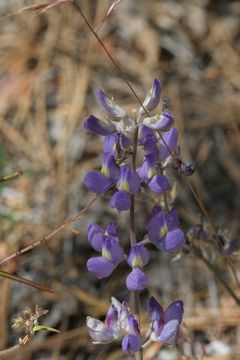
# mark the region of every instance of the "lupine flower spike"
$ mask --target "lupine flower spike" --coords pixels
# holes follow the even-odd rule
[[[117,230],[117,222],[109,223],[105,230],[95,223],[89,223],[88,228],[88,240],[91,246],[99,255],[90,258],[87,263],[87,267],[90,273],[99,278],[107,278],[116,270],[120,262],[127,261],[130,269],[125,282],[127,289],[136,294],[148,288],[147,266],[149,259],[149,253],[146,247],[149,242],[153,243],[159,250],[170,253],[180,251],[186,240],[175,208],[166,203],[171,185],[166,174],[166,168],[170,165],[180,173],[179,166],[189,174],[191,169],[183,168],[183,163],[179,157],[174,158],[174,154],[179,153],[178,140],[178,130],[174,127],[174,118],[165,101],[161,112],[151,113],[158,107],[162,90],[162,83],[155,78],[151,87],[138,111],[133,111],[130,115],[102,90],[97,91],[98,97],[103,109],[107,112],[107,116],[102,120],[91,114],[84,121],[83,127],[93,134],[103,136],[103,146],[102,163],[98,170],[89,171],[85,176],[84,183],[88,189],[98,195],[110,197],[109,207],[118,212],[129,211],[131,220],[133,202],[149,193],[155,196],[157,205],[153,209],[146,225],[147,233],[143,241],[136,241],[131,237],[131,245],[123,249]],[[176,343],[183,314],[183,302],[179,300],[172,302],[165,311],[160,304],[151,296],[147,307],[150,323],[149,332],[144,336],[146,343],[144,344],[135,309],[131,310],[126,299],[121,303],[113,297],[104,321],[89,317],[87,319],[88,332],[94,343],[107,343],[117,340],[122,342],[122,351],[132,357],[136,353],[141,354],[141,350],[148,341],[157,341],[163,344],[171,345]]]

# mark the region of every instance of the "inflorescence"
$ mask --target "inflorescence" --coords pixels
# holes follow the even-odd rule
[[[90,272],[99,278],[105,278],[111,275],[121,261],[126,261],[131,269],[126,279],[126,286],[129,291],[141,291],[147,288],[148,280],[143,268],[149,262],[149,253],[145,244],[152,243],[162,251],[171,252],[179,251],[186,241],[184,234],[180,227],[177,211],[167,203],[166,194],[171,187],[165,171],[171,164],[176,168],[176,160],[173,154],[177,151],[178,131],[174,126],[174,118],[165,102],[161,113],[153,116],[148,115],[159,105],[162,85],[156,78],[139,111],[134,110],[130,115],[111,98],[106,95],[102,89],[97,92],[101,104],[108,113],[107,119],[101,120],[91,114],[84,120],[84,128],[92,133],[103,136],[103,146],[102,167],[100,172],[91,171],[86,174],[84,182],[88,189],[98,195],[111,195],[109,206],[119,212],[130,211],[133,196],[143,197],[149,191],[155,194],[157,199],[162,199],[154,207],[146,225],[147,233],[143,240],[136,243],[131,242],[129,253],[125,254],[118,235],[116,222],[110,223],[105,230],[96,224],[91,223],[88,227],[88,240],[92,247],[99,255],[89,259],[86,266]],[[132,313],[127,300],[122,303],[113,298],[104,322],[90,317],[87,318],[87,328],[94,343],[107,343],[117,339],[122,339],[122,350],[132,355],[141,349],[142,343],[138,322]],[[147,339],[173,345],[176,341],[183,314],[183,304],[180,300],[172,302],[165,311],[155,298],[150,297],[147,307],[150,323]],[[179,170],[183,169],[183,163],[178,159]],[[137,149],[141,149],[137,161],[135,161]],[[192,171],[190,164],[186,170]]]

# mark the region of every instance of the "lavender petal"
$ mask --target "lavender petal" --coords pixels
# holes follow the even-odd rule
[[[84,180],[84,183],[87,188],[93,192],[99,194],[103,194],[107,192],[110,188],[112,185],[112,181],[105,176],[105,175],[98,172],[92,171],[88,173],[87,173]]]
[[[115,131],[115,126],[113,125],[107,125],[103,123],[103,122],[93,115],[91,114],[85,119],[83,123],[83,127],[87,130],[95,134],[105,136],[110,134]]]
[[[141,291],[145,289],[147,287],[148,281],[147,277],[144,272],[143,272],[138,268],[134,268],[131,273],[127,276],[126,281],[126,285],[129,291]]]
[[[109,260],[104,257],[100,256],[101,257],[94,257],[90,258],[87,262],[87,267],[89,272],[93,274],[99,278],[105,278],[111,275],[115,267],[115,263]]]

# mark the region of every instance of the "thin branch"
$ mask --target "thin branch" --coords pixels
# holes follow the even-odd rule
[[[96,33],[98,33],[104,23],[112,13],[115,9],[120,3],[123,0],[115,0],[111,5],[108,10],[104,17],[99,25],[96,30]]]
[[[14,174],[7,175],[3,177],[0,177],[0,183],[5,182],[10,180],[15,179],[15,178],[20,176],[24,174],[23,173],[22,171],[17,171],[13,173]]]
[[[0,351],[0,360],[14,359],[18,359],[19,360],[23,359],[23,357],[16,356],[17,353],[19,353],[19,349],[20,349],[19,345],[16,345],[12,347],[7,349],[3,350]]]
[[[98,198],[95,194],[95,196],[91,198],[80,212],[80,213],[73,217],[67,220],[60,226],[49,234],[43,238],[35,242],[7,257],[1,261],[0,260],[0,265],[2,265],[9,261],[14,259],[32,250],[37,247],[45,244],[46,243],[58,233],[62,230],[67,227],[74,222],[78,221],[82,218],[85,213],[96,200]]]
[[[214,265],[207,260],[199,249],[192,243],[191,244],[191,245],[194,251],[194,254],[204,262],[207,266],[214,274],[218,280],[222,283],[223,286],[229,294],[235,301],[238,306],[240,306],[240,299],[235,293],[229,285],[221,275],[220,275],[221,273]]]

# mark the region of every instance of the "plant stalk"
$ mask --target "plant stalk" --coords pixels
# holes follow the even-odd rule
[[[133,245],[137,243],[136,233],[135,218],[135,195],[131,193],[131,205],[129,213],[130,233],[130,239],[131,245]],[[133,291],[132,294],[132,302],[133,312],[136,319],[138,321],[140,333],[141,333],[140,314],[140,300],[139,291]],[[137,126],[135,131],[134,138],[133,146],[132,161],[132,170],[136,171],[136,158],[137,152],[138,132],[138,128]],[[142,350],[139,350],[135,355],[135,360],[143,360]]]

